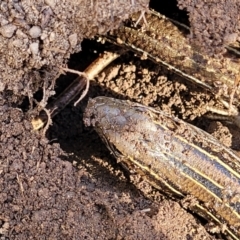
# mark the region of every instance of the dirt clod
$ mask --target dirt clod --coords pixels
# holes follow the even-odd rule
[[[147,9],[149,1],[145,0],[125,1],[127,0],[115,1],[111,1],[99,0],[98,2],[85,0],[71,1],[67,0],[63,1],[25,1],[5,1],[0,3],[1,12],[0,17],[0,62],[1,74],[0,72],[1,83],[0,90],[10,90],[19,101],[24,96],[30,96],[44,86],[47,92],[46,99],[55,93],[50,91],[55,87],[51,80],[55,78],[58,74],[60,67],[66,64],[71,54],[81,51],[81,43],[84,38],[92,38],[97,34],[103,34],[112,29],[118,27],[121,22],[128,17],[130,13]],[[36,70],[41,70],[41,77]],[[12,97],[11,102],[17,101]]]

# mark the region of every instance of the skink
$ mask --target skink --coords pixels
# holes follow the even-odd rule
[[[141,174],[143,174],[150,183],[161,190],[166,194],[176,199],[183,199],[188,196],[192,196],[196,201],[188,207],[197,213],[214,222],[221,228],[224,233],[234,239],[240,239],[240,158],[231,150],[222,145],[213,137],[207,133],[183,121],[169,116],[162,112],[157,111],[152,108],[131,102],[104,97],[99,97],[90,100],[85,112],[84,119],[86,125],[92,125],[104,141],[113,154],[127,165],[136,167]]]
[[[240,80],[240,68],[239,53],[235,48],[227,47],[228,51],[221,59],[219,56],[215,58],[203,54],[189,44],[185,34],[190,31],[185,25],[169,19],[162,15],[154,11],[150,11],[144,15],[148,24],[135,26],[135,24],[141,14],[138,13],[134,14],[130,17],[129,22],[112,31],[107,35],[102,37],[106,39],[106,40],[131,50],[142,56],[162,65],[181,76],[206,89],[210,90],[214,95],[217,93],[226,100],[229,100],[232,92],[234,91],[234,98],[232,97],[234,104],[239,105],[240,95],[239,78]]]

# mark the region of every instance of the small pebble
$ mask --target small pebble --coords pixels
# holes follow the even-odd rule
[[[11,24],[9,24],[2,26],[0,29],[1,35],[2,33],[3,37],[10,38],[12,37],[14,33],[17,28],[15,25]]]
[[[142,68],[142,74],[147,75],[148,73],[148,69],[144,68],[143,70]]]
[[[45,3],[53,9],[55,8],[56,2],[55,0],[45,0]]]
[[[30,46],[31,53],[34,55],[37,55],[39,51],[39,43],[35,42],[33,43],[31,43]]]
[[[78,39],[78,38],[76,33],[72,34],[69,36],[69,41],[72,48],[73,48],[77,45]]]
[[[237,33],[231,33],[233,34],[229,34],[225,35],[223,40],[224,42],[224,44],[229,44],[233,43],[237,41],[238,35]]]
[[[53,32],[51,32],[49,37],[49,41],[52,42],[55,40],[55,33]]]
[[[38,26],[33,26],[29,31],[29,35],[33,38],[37,38],[41,35],[41,31],[42,32],[40,27]]]
[[[130,65],[126,66],[123,70],[125,73],[134,72],[136,71],[136,66],[134,65]]]

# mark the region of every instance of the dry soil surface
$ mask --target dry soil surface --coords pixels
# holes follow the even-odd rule
[[[194,124],[208,131],[218,138],[225,144],[237,150],[240,150],[239,137],[235,127],[218,122],[208,120],[203,117],[206,103],[214,106],[215,102],[211,95],[159,66],[147,60],[142,60],[131,53],[127,53],[115,61],[100,74],[91,84],[89,94],[76,108],[72,105],[68,106],[55,118],[45,137],[39,132],[33,131],[28,113],[29,105],[27,100],[17,107],[10,106],[5,99],[1,100],[0,121],[1,125],[0,184],[0,239],[172,239],[211,239],[222,238],[217,234],[211,235],[208,230],[215,230],[203,220],[184,209],[181,204],[166,198],[137,175],[126,176],[123,168],[117,162],[107,149],[93,129],[85,127],[82,120],[85,107],[89,98],[102,95],[135,101],[160,109]],[[81,71],[107,47],[92,41],[84,41],[83,50],[80,54],[73,56],[69,66]],[[57,82],[55,90],[59,93],[71,82],[74,76],[69,75],[61,77]],[[35,97],[41,99],[41,93]]]

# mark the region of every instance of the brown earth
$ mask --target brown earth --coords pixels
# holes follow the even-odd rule
[[[163,68],[146,60],[141,60],[129,52],[118,59],[103,71],[91,84],[89,94],[77,107],[69,106],[53,119],[53,124],[49,129],[45,137],[39,132],[33,132],[28,111],[30,106],[27,99],[16,107],[7,102],[7,91],[4,98],[0,100],[1,109],[0,114],[0,140],[1,144],[0,165],[0,239],[213,239],[222,237],[217,234],[213,235],[206,231],[215,229],[201,219],[182,208],[180,204],[164,197],[156,190],[137,176],[126,177],[123,170],[106,148],[96,133],[83,125],[82,117],[88,98],[102,95],[135,101],[160,109],[194,124],[207,130],[227,145],[237,150],[240,150],[239,137],[235,127],[218,122],[208,120],[201,116],[205,113],[205,104],[215,105],[215,102],[211,95],[192,85]],[[82,71],[104,49],[110,45],[103,46],[93,41],[88,40],[83,43],[83,51],[79,54],[72,57],[69,66]],[[71,82],[74,76],[68,75],[60,78],[56,84],[55,90],[59,93]],[[42,94],[38,93],[35,98],[41,100]]]

